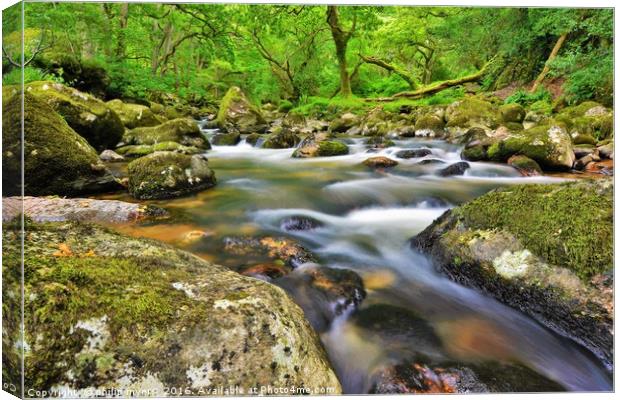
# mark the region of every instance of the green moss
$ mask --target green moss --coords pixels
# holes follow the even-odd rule
[[[349,150],[346,144],[338,141],[321,141],[318,145],[317,155],[322,157],[331,156],[344,155],[348,154]]]
[[[294,105],[290,101],[286,100],[281,100],[278,107],[278,111],[286,113],[293,109]]]
[[[147,127],[139,127],[126,132],[123,137],[123,141],[128,144],[143,145],[154,145],[163,142],[175,142],[187,146],[193,146],[199,148],[206,149],[210,148],[209,142],[203,136],[194,120],[187,118],[180,118],[171,120],[157,126]]]
[[[415,131],[422,130],[431,130],[435,132],[443,130],[445,124],[444,123],[443,119],[433,114],[426,114],[416,120],[415,126]]]
[[[595,145],[597,144],[597,140],[593,137],[591,135],[585,134],[579,134],[572,138],[574,144],[577,145],[589,144],[590,145]]]
[[[233,86],[227,92],[220,102],[219,109],[215,121],[218,126],[223,129],[227,128],[228,119],[230,118],[230,112],[232,108],[238,108],[238,110],[232,110],[242,118],[240,119],[248,119],[248,123],[255,124],[264,124],[265,121],[259,109],[248,100],[240,88]],[[241,110],[250,117],[248,118],[243,117],[240,112]],[[243,121],[237,121],[243,123]]]
[[[469,97],[452,104],[448,107],[446,113],[447,127],[469,127],[478,125],[482,125],[491,128],[496,128],[500,120],[500,116],[497,109],[493,104],[475,97]]]
[[[585,281],[595,274],[605,272],[613,267],[613,188],[610,182],[595,182],[583,181],[556,185],[520,185],[489,193],[459,208],[458,215],[467,226],[473,229],[503,229],[513,234],[532,252],[552,264],[569,268]]]
[[[537,114],[547,115],[551,115],[552,111],[552,106],[550,102],[546,100],[540,100],[535,102],[528,107],[528,110]]]
[[[183,154],[198,154],[204,152],[204,150],[191,146],[184,146],[176,142],[170,141],[158,143],[152,145],[129,145],[118,148],[116,152],[129,158],[140,157],[159,151],[172,151]]]
[[[137,104],[124,103],[118,99],[117,99],[106,102],[107,106],[115,112],[119,117],[124,126],[130,129],[145,126],[156,126],[161,124],[162,122],[153,112],[149,107]]]
[[[463,150],[461,155],[463,159],[471,161],[478,161],[487,160],[488,158],[487,152],[484,146],[480,145],[475,145],[477,146],[468,147]]]
[[[522,122],[525,116],[525,111],[523,107],[519,104],[515,103],[510,103],[512,104],[508,104],[502,105],[499,109],[500,113],[504,122],[514,122],[518,123]]]

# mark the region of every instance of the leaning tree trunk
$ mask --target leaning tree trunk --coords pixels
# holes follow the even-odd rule
[[[355,28],[355,21],[351,30],[352,31],[347,32],[343,30],[340,24],[337,7],[335,6],[327,6],[327,22],[331,30],[336,49],[336,54],[339,66],[340,80],[341,84],[340,91],[341,96],[346,97],[350,97],[352,94],[350,82],[350,78],[347,67],[346,55],[348,42]]]
[[[536,79],[530,90],[531,93],[535,92],[546,76],[549,72],[551,63],[553,62],[567,37],[567,33],[563,33],[558,39],[551,52],[545,64],[543,69]]]
[[[118,33],[117,40],[116,56],[118,60],[125,58],[126,54],[126,30],[128,22],[129,4],[127,3],[122,3],[120,7],[119,22],[119,29]]]
[[[366,63],[376,65],[390,72],[394,73],[399,76],[406,81],[409,86],[412,90],[416,89],[416,85],[415,78],[411,75],[401,68],[382,59],[376,57],[370,56],[366,56],[359,54],[360,58]]]

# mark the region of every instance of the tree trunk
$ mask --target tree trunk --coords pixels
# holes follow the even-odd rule
[[[366,56],[359,54],[360,58],[366,63],[376,65],[389,71],[394,73],[399,76],[408,83],[408,84],[413,91],[417,87],[414,77],[412,76],[404,70],[393,64],[390,64],[386,61],[382,59],[375,57],[370,56]]]
[[[127,3],[122,3],[120,7],[119,22],[119,29],[117,39],[117,44],[116,55],[118,59],[123,59],[126,55],[126,44],[125,31],[127,27],[128,20],[129,4]]]
[[[544,79],[548,73],[550,69],[550,65],[557,55],[563,44],[566,39],[568,33],[563,33],[558,39],[551,52],[545,64],[543,69],[536,79],[531,89],[530,88],[530,93],[535,92]]]
[[[346,55],[348,42],[355,28],[355,23],[354,21],[351,31],[347,32],[342,29],[339,19],[337,6],[327,6],[327,22],[331,30],[336,49],[336,54],[339,66],[340,78],[340,94],[344,97],[350,97],[352,94],[350,83],[350,77],[348,72]]]

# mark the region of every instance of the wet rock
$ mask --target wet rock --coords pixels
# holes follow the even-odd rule
[[[395,145],[393,141],[386,137],[380,136],[377,136],[373,137],[369,137],[365,142],[366,145],[371,147],[371,149],[381,149],[391,147]]]
[[[500,113],[504,122],[509,123],[520,123],[524,120],[526,113],[524,108],[520,104],[516,103],[512,103],[510,104],[506,104],[500,107],[499,110]]]
[[[167,141],[154,144],[155,145],[129,145],[120,147],[116,149],[117,152],[128,158],[133,158],[142,157],[158,151],[170,151],[182,154],[190,155],[204,153],[205,149],[198,148],[193,146],[185,146],[175,142]]]
[[[285,218],[281,221],[280,225],[281,229],[288,231],[303,231],[312,230],[323,227],[324,225],[322,222],[311,217],[303,216],[293,216]]]
[[[123,141],[125,145],[154,145],[164,142],[174,142],[186,146],[190,146],[203,149],[210,149],[210,145],[208,141],[201,132],[197,124],[193,119],[185,118],[178,118],[166,122],[160,125],[149,127],[140,127],[127,131],[123,137]]]
[[[340,141],[328,140],[328,136],[324,133],[316,133],[304,138],[292,155],[293,158],[325,157],[332,156],[345,155],[349,153],[348,146]]]
[[[137,104],[125,103],[117,98],[106,103],[106,105],[118,115],[121,121],[126,128],[131,129],[138,127],[159,126],[164,121],[153,113],[148,106]]]
[[[178,197],[210,188],[216,184],[215,173],[209,168],[207,160],[203,155],[197,155],[191,156],[168,151],[164,152],[156,152],[133,161],[128,166],[129,184],[128,191],[137,199],[162,199]]]
[[[609,366],[612,362],[613,324],[613,301],[609,291],[591,283],[613,269],[613,185],[611,179],[603,178],[553,185],[521,185],[491,192],[471,202],[447,212],[411,241],[413,246],[431,256],[437,269],[461,284],[482,290],[502,302],[522,311],[543,324],[587,347]]]
[[[526,156],[520,155],[515,155],[508,159],[507,164],[512,166],[520,172],[522,176],[537,176],[542,175],[542,170],[538,164],[533,160]]]
[[[164,210],[156,206],[131,203],[113,200],[99,200],[84,198],[36,197],[26,196],[22,197],[3,197],[2,201],[3,209],[2,220],[7,223],[17,217],[23,210],[26,217],[35,222],[54,222],[73,221],[86,222],[111,223],[133,222],[150,218],[165,217],[169,214]]]
[[[578,170],[582,170],[586,169],[587,165],[593,162],[600,161],[600,157],[595,153],[591,153],[577,160],[574,165],[574,169]]]
[[[476,97],[469,97],[457,101],[451,104],[446,110],[445,118],[446,122],[446,127],[469,128],[476,126],[482,127],[488,129],[495,129],[499,124],[500,120],[500,116],[496,107],[491,103]]]
[[[288,274],[292,271],[291,267],[286,265],[273,263],[261,263],[242,267],[238,272],[244,275],[251,276],[260,279],[271,281],[275,279],[280,278]]]
[[[254,386],[325,388],[341,393],[340,385],[318,338],[299,308],[282,289],[266,282],[244,276],[205,261],[191,254],[154,241],[123,236],[102,228],[83,224],[63,223],[45,225],[29,230],[29,240],[25,250],[25,261],[31,271],[26,278],[30,295],[25,300],[27,329],[25,340],[29,345],[29,355],[25,360],[30,379],[46,385],[74,390],[86,397],[95,390],[161,390],[166,387],[184,387],[198,393],[207,393],[214,388],[227,387],[233,382],[245,390]],[[20,266],[18,231],[3,229],[3,242],[10,257],[3,259],[3,279],[7,288],[5,306],[19,308],[19,274],[9,273]],[[18,325],[4,325],[5,360],[17,360],[20,338]]]
[[[121,162],[125,160],[123,156],[120,155],[114,151],[107,149],[109,150],[104,150],[99,156],[100,160],[106,162]]]
[[[292,268],[296,268],[300,265],[311,262],[316,262],[314,256],[294,240],[283,237],[272,237],[268,236],[259,238],[242,236],[243,237],[228,237],[224,239],[222,251],[228,254],[236,256],[251,256],[257,260],[249,265],[270,261],[277,264],[290,266]]]
[[[581,145],[586,144],[591,145],[595,145],[597,144],[597,140],[593,137],[591,135],[585,134],[574,134],[576,135],[572,136],[572,140],[575,145]]]
[[[376,157],[372,157],[365,160],[362,164],[368,167],[373,168],[388,168],[395,167],[398,163],[398,162],[387,157],[381,156]]]
[[[355,308],[359,306],[366,295],[362,279],[353,270],[325,267],[314,264],[303,266],[275,282],[279,286],[285,289],[302,308],[306,316],[316,331],[323,332],[327,330],[334,318],[351,308]]]
[[[342,133],[347,131],[351,128],[359,123],[359,117],[354,114],[350,113],[346,113],[335,119],[329,124],[329,130],[334,133]]]
[[[417,119],[415,125],[415,136],[426,137],[440,137],[444,135],[444,128],[445,124],[442,118],[434,114],[426,114]]]
[[[264,135],[256,133],[254,133],[247,135],[245,139],[246,143],[250,144],[255,147],[260,145],[264,138]]]
[[[241,140],[241,135],[238,133],[232,132],[234,133],[221,133],[214,135],[211,139],[212,145],[223,146],[234,146],[238,144]]]
[[[74,196],[83,194],[119,190],[123,188],[103,164],[95,151],[84,138],[79,135],[44,101],[26,92],[24,98],[24,157],[23,172],[25,177],[24,188],[25,195],[49,195]],[[14,95],[3,100],[3,132],[2,136],[3,196],[21,194],[21,177],[22,171],[21,154],[22,150],[21,145],[22,131],[21,127],[22,99],[20,95]]]
[[[76,89],[53,82],[33,82],[25,85],[25,90],[34,96],[48,104],[52,109],[62,116],[69,126],[88,141],[97,151],[115,147],[122,137],[124,130],[123,124],[117,114],[102,101],[87,93],[80,92]]]
[[[614,144],[615,143],[611,142],[605,145],[597,147],[600,156],[605,159],[613,159],[614,157]]]
[[[396,157],[406,159],[415,158],[419,158],[427,156],[432,154],[432,150],[425,148],[422,148],[418,149],[409,149],[401,150],[396,153]]]
[[[257,132],[262,133],[267,129],[267,123],[260,110],[251,103],[240,88],[233,86],[227,92],[221,101],[219,110],[217,114],[216,121],[219,128],[228,133],[253,133]]]
[[[445,164],[446,162],[446,161],[439,159],[426,159],[416,162],[416,165],[430,165]]]
[[[470,167],[469,163],[462,161],[450,165],[438,171],[438,174],[445,177],[448,176],[463,175],[467,169],[471,168]]]
[[[300,142],[300,138],[290,130],[286,128],[282,128],[279,132],[275,132],[269,135],[264,142],[262,146],[264,148],[282,149],[287,148],[293,148]]]
[[[588,145],[577,145],[573,147],[573,151],[576,159],[579,159],[587,155],[595,153],[597,150],[594,146]]]

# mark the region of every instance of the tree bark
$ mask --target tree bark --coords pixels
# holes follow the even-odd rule
[[[404,70],[393,64],[391,64],[384,60],[376,57],[370,56],[366,56],[359,54],[360,58],[366,63],[376,65],[389,71],[394,73],[399,76],[408,83],[411,90],[416,89],[417,85],[415,81],[415,78],[408,73]]]
[[[550,70],[550,66],[552,62],[556,57],[563,44],[567,37],[568,33],[563,33],[558,39],[555,44],[545,64],[543,69],[538,76],[535,81],[530,90],[530,94],[531,93],[535,92],[546,76]]]
[[[126,43],[125,32],[128,23],[129,3],[123,3],[120,5],[119,24],[119,29],[117,39],[117,44],[116,55],[118,59],[124,58],[126,54]]]
[[[336,49],[337,61],[338,59],[341,86],[340,91],[341,96],[346,97],[350,97],[352,94],[350,83],[350,77],[348,72],[346,55],[348,42],[352,35],[355,29],[355,19],[350,31],[344,31],[340,24],[337,6],[327,6],[327,22],[331,30]]]

